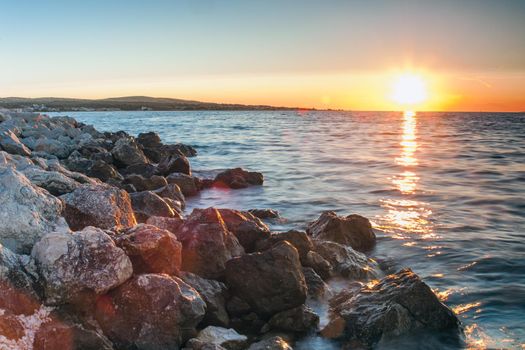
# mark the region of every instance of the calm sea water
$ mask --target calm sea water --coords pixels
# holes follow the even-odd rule
[[[433,113],[404,114],[400,113],[299,112],[234,112],[192,111],[188,112],[72,112],[67,114],[106,131],[124,130],[132,134],[153,130],[158,132],[165,142],[182,142],[196,146],[200,155],[190,160],[196,174],[211,175],[222,169],[240,166],[265,173],[265,186],[233,191],[209,190],[188,201],[188,208],[213,206],[243,209],[268,207],[278,209],[287,221],[274,224],[273,229],[303,228],[324,210],[334,210],[341,214],[359,213],[370,218],[379,234],[377,248],[372,253],[393,269],[408,266],[416,272],[457,312],[464,323],[470,348],[525,348],[525,217],[525,114]]]

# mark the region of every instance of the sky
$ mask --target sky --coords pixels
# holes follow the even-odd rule
[[[216,102],[360,110],[394,110],[402,107],[390,98],[396,80],[402,74],[417,74],[425,82],[428,98],[417,107],[422,110],[525,111],[525,0],[453,0],[427,1],[423,0],[313,1],[160,0],[138,1],[133,0],[77,1],[55,0],[0,0],[0,96],[98,98],[137,95],[178,98]]]

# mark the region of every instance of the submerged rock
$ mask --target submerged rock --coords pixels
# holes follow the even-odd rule
[[[387,276],[378,283],[370,287],[364,286],[356,293],[341,293],[331,300],[331,320],[326,328],[341,332],[324,332],[332,337],[342,339],[349,342],[356,340],[368,346],[400,336],[424,330],[443,332],[448,332],[453,336],[458,336],[460,331],[460,322],[451,309],[441,303],[437,297],[427,285],[414,273],[409,269],[404,269],[395,274]]]
[[[186,219],[177,236],[183,245],[183,270],[195,273],[205,278],[221,278],[224,274],[226,262],[234,257],[244,254],[244,250],[233,233],[228,230],[219,211],[213,207],[206,209],[194,209],[190,216]]]
[[[87,226],[93,226],[105,229],[121,229],[131,227],[136,225],[136,220],[132,210],[130,197],[126,191],[105,185],[85,185],[72,192],[61,197],[65,205],[64,216],[72,230],[80,230]]]
[[[223,187],[235,189],[245,188],[254,185],[262,185],[264,180],[263,175],[258,172],[250,172],[245,170],[241,168],[236,168],[224,171],[220,173],[215,177],[213,186],[218,187]]]
[[[181,267],[181,244],[171,232],[149,225],[140,224],[130,229],[126,230],[120,235],[115,238],[117,246],[123,249],[133,264],[133,270],[135,274],[148,273],[165,273],[171,275],[177,275]]]
[[[180,277],[189,285],[197,291],[206,303],[206,314],[201,324],[227,327],[229,324],[229,317],[225,307],[227,295],[227,288],[225,284],[215,280],[205,279],[195,274],[187,272],[182,272]]]
[[[306,283],[303,275],[297,250],[287,242],[283,242],[264,252],[248,254],[229,260],[226,264],[226,280],[233,294],[247,302],[256,313],[265,316],[270,316],[280,311],[287,310],[305,303],[307,290]]]
[[[131,262],[122,249],[118,248],[110,237],[103,230],[93,227],[88,227],[80,231],[72,233],[60,232],[49,233],[36,243],[32,252],[32,256],[35,260],[38,273],[42,280],[46,302],[51,305],[68,304],[83,306],[91,304],[97,295],[101,295],[125,282],[131,276],[133,271]]]
[[[230,350],[240,350],[245,349],[248,339],[247,337],[238,333],[234,329],[230,329],[219,327],[213,326],[209,326],[199,332],[199,334],[196,338],[192,339],[187,344],[194,349],[198,348],[202,348],[205,344],[218,345],[225,349]]]
[[[262,221],[251,214],[246,212],[242,212],[231,209],[218,209],[219,212],[229,231],[233,233],[247,252],[253,251],[258,241],[266,239],[270,236],[270,231],[267,225],[265,225]]]
[[[146,274],[134,277],[108,294],[99,298],[96,309],[96,318],[104,332],[119,349],[149,350],[158,349],[178,349],[188,339],[196,334],[195,328],[202,319],[205,313],[205,304],[197,292],[177,277],[155,274]]]
[[[375,244],[376,238],[369,220],[367,218],[354,214],[343,217],[338,216],[334,211],[326,211],[315,221],[309,224],[307,229],[307,233],[318,239],[331,241],[345,245],[349,245],[354,249],[360,251],[365,251],[371,249]]]
[[[61,216],[64,207],[60,200],[52,196],[46,191],[32,184],[24,175],[10,167],[0,166],[0,201],[1,205],[0,216],[0,243],[17,253],[29,253],[35,242],[41,237],[57,228],[68,227]]]

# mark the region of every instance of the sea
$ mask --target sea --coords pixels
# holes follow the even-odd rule
[[[390,270],[411,267],[459,317],[465,328],[465,349],[525,349],[525,113],[478,113],[282,111],[112,111],[108,112],[63,112],[50,115],[69,115],[102,131],[124,130],[133,135],[148,131],[156,131],[165,143],[186,143],[197,148],[198,156],[189,160],[196,176],[211,177],[223,169],[239,167],[264,173],[264,186],[237,190],[211,189],[189,199],[186,211],[210,206],[240,209],[271,208],[279,211],[283,219],[270,223],[272,230],[303,229],[323,211],[332,210],[342,215],[356,213],[370,218],[378,238],[377,247],[369,254]],[[336,346],[313,335],[308,341],[298,344],[299,349],[330,349]],[[434,343],[427,348],[441,348]],[[412,348],[406,344],[399,347]]]

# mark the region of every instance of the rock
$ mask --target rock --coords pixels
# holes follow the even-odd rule
[[[333,242],[327,241],[313,240],[314,248],[315,252],[322,256],[325,260],[329,262],[334,272],[344,277],[360,280],[365,280],[378,277],[379,273],[377,273],[377,265],[373,260],[369,260],[365,255],[356,251],[349,247]]]
[[[192,146],[180,143],[175,144],[164,145],[162,145],[161,150],[167,154],[181,154],[187,157],[193,157],[197,155],[197,151]]]
[[[145,222],[149,217],[154,216],[175,217],[178,215],[171,207],[166,201],[156,194],[150,191],[146,191],[142,192],[130,193],[132,207],[138,222]]]
[[[190,216],[186,219],[177,236],[183,245],[183,270],[195,273],[205,278],[217,279],[223,276],[226,262],[232,258],[243,254],[244,250],[233,233],[228,230],[219,211],[213,208],[206,209],[194,209]]]
[[[256,172],[249,172],[241,168],[236,168],[224,171],[220,173],[215,177],[213,186],[218,187],[230,188],[235,189],[245,188],[254,185],[263,185],[263,174]]]
[[[135,164],[128,166],[120,171],[123,175],[129,175],[134,174],[143,176],[144,178],[148,178],[154,175],[155,175],[156,170],[156,166],[151,164],[144,163],[142,164]]]
[[[293,348],[282,338],[278,336],[268,338],[260,341],[256,343],[251,344],[248,350],[293,350]]]
[[[13,132],[9,130],[0,132],[0,148],[4,150],[9,153],[14,154],[20,155],[28,157],[31,155],[31,150],[23,144]]]
[[[171,232],[149,225],[140,224],[125,231],[115,239],[117,246],[123,249],[130,259],[133,265],[133,270],[135,274],[150,273],[165,273],[171,275],[177,275],[181,267],[181,244]]]
[[[0,243],[16,253],[29,253],[35,242],[41,237],[47,233],[61,227],[68,227],[61,216],[64,207],[60,200],[52,196],[46,191],[34,186],[24,175],[10,167],[0,165],[0,201],[1,205],[0,216]]]
[[[292,332],[305,333],[318,327],[319,321],[319,316],[310,308],[304,305],[302,305],[297,307],[277,313],[269,321],[267,325],[270,329],[274,329],[279,330]]]
[[[227,288],[225,284],[215,280],[205,279],[195,274],[187,272],[182,272],[180,277],[189,285],[197,291],[206,303],[206,315],[200,325],[209,325],[225,327],[229,326],[229,317],[225,307],[225,304],[227,296]]]
[[[330,288],[323,280],[315,271],[315,270],[309,267],[303,267],[303,274],[304,274],[308,292],[308,297],[314,299],[319,299],[327,296],[330,292]]]
[[[40,152],[51,155],[55,156],[61,159],[65,159],[69,156],[72,151],[71,146],[57,140],[46,138],[40,138],[36,140],[34,146],[33,151]]]
[[[196,334],[195,328],[202,319],[205,313],[205,304],[197,292],[177,277],[171,277],[167,275],[147,274],[133,277],[124,284],[98,300],[95,314],[96,318],[104,332],[119,349],[151,350],[156,349],[178,349],[188,339]]]
[[[71,193],[61,196],[61,198],[65,204],[64,216],[72,230],[80,230],[87,226],[93,226],[105,229],[123,229],[136,225],[136,220],[132,210],[130,197],[126,191],[105,185],[83,185]]]
[[[122,249],[118,248],[107,234],[100,229],[93,227],[88,227],[80,231],[72,233],[56,232],[47,234],[33,247],[32,256],[35,260],[38,273],[41,278],[47,305],[72,304],[82,307],[89,306],[97,295],[101,295],[125,282],[133,273],[131,262]]]
[[[124,137],[117,140],[111,152],[117,164],[123,165],[123,167],[136,164],[148,163],[148,160],[133,138]]]
[[[152,191],[163,187],[167,185],[167,181],[164,177],[155,175],[148,178],[146,178],[140,175],[133,174],[125,177],[124,183],[128,183],[133,185],[136,189],[136,190],[140,192],[145,191]]]
[[[191,339],[188,343],[191,347],[194,343],[198,347],[204,344],[209,344],[218,345],[228,350],[241,350],[245,349],[247,344],[248,338],[245,336],[238,333],[233,329],[228,329],[220,327],[213,326],[209,326],[199,332],[198,338]]]
[[[162,146],[161,140],[159,135],[155,132],[147,132],[145,133],[140,133],[137,138],[137,142],[142,146],[145,148],[157,148]]]
[[[196,181],[196,178],[182,173],[171,173],[166,179],[168,183],[178,185],[185,197],[186,196],[193,196],[199,193],[199,188]]]
[[[231,209],[218,209],[218,210],[228,229],[231,232],[235,235],[245,250],[245,251],[249,252],[253,251],[258,241],[266,239],[270,236],[270,229],[262,221],[251,214],[246,212],[242,212]]]
[[[299,254],[302,265],[307,259],[307,255],[309,251],[313,249],[313,245],[306,233],[302,231],[294,230],[290,230],[290,231],[274,233],[265,240],[261,241],[257,246],[257,250],[265,250],[269,248],[275,244],[279,242],[286,241],[293,245],[297,250]]]
[[[326,211],[316,220],[308,225],[307,232],[315,238],[322,240],[326,240],[350,246],[354,249],[360,251],[366,251],[372,248],[375,244],[376,238],[369,220],[367,218],[354,214],[343,217],[338,216],[334,211]]]
[[[170,231],[171,232],[177,234],[184,221],[181,217],[177,217],[177,216],[172,218],[156,216],[151,216],[146,220],[146,224],[155,226],[161,229]]]
[[[253,215],[261,219],[273,219],[280,218],[280,214],[277,210],[266,208],[268,209],[251,209],[247,211]]]
[[[101,160],[96,160],[89,164],[85,172],[88,176],[93,177],[99,179],[104,182],[106,182],[111,179],[115,179],[121,181],[123,178],[114,166],[105,162]]]
[[[364,286],[356,293],[341,293],[331,301],[331,321],[327,327],[337,328],[343,331],[338,334],[331,334],[332,337],[339,338],[349,342],[358,340],[370,346],[382,341],[415,332],[420,332],[426,330],[434,332],[448,332],[452,336],[457,336],[460,332],[460,322],[451,310],[443,304],[439,300],[429,287],[414,273],[409,269],[404,269],[395,274],[387,276],[372,287]],[[331,323],[341,323],[344,327],[336,327]]]
[[[22,171],[27,178],[34,184],[48,191],[55,196],[59,196],[73,191],[81,186],[80,183],[72,179],[61,173],[54,171],[47,171],[35,166],[31,166],[33,167],[28,167]]]
[[[182,173],[187,175],[191,175],[191,169],[190,164],[187,158],[181,154],[170,155],[162,159],[157,166],[157,170],[158,174],[166,176],[173,173]]]
[[[179,202],[181,207],[184,208],[185,206],[185,198],[178,185],[171,183],[163,187],[159,188],[157,188],[154,192],[163,198],[168,198],[177,202]]]
[[[17,317],[8,313],[3,312],[0,316],[0,336],[12,341],[17,341],[21,339],[25,334],[24,325],[19,321]],[[0,342],[0,345],[3,345],[2,342]],[[7,347],[3,349],[8,349]]]
[[[41,325],[35,333],[33,345],[33,350],[54,350],[58,349],[71,350],[114,350],[111,342],[103,335],[94,330],[88,329],[79,324],[60,321],[51,318]]]
[[[259,314],[265,316],[270,316],[274,314],[303,304],[306,299],[307,289],[297,250],[287,242],[283,242],[264,252],[248,254],[229,260],[226,264],[226,280],[233,294],[243,299]]]
[[[318,253],[314,251],[309,251],[306,256],[306,260],[302,262],[303,266],[310,267],[318,274],[324,279],[328,279],[332,275],[333,271],[332,265],[322,256]]]

